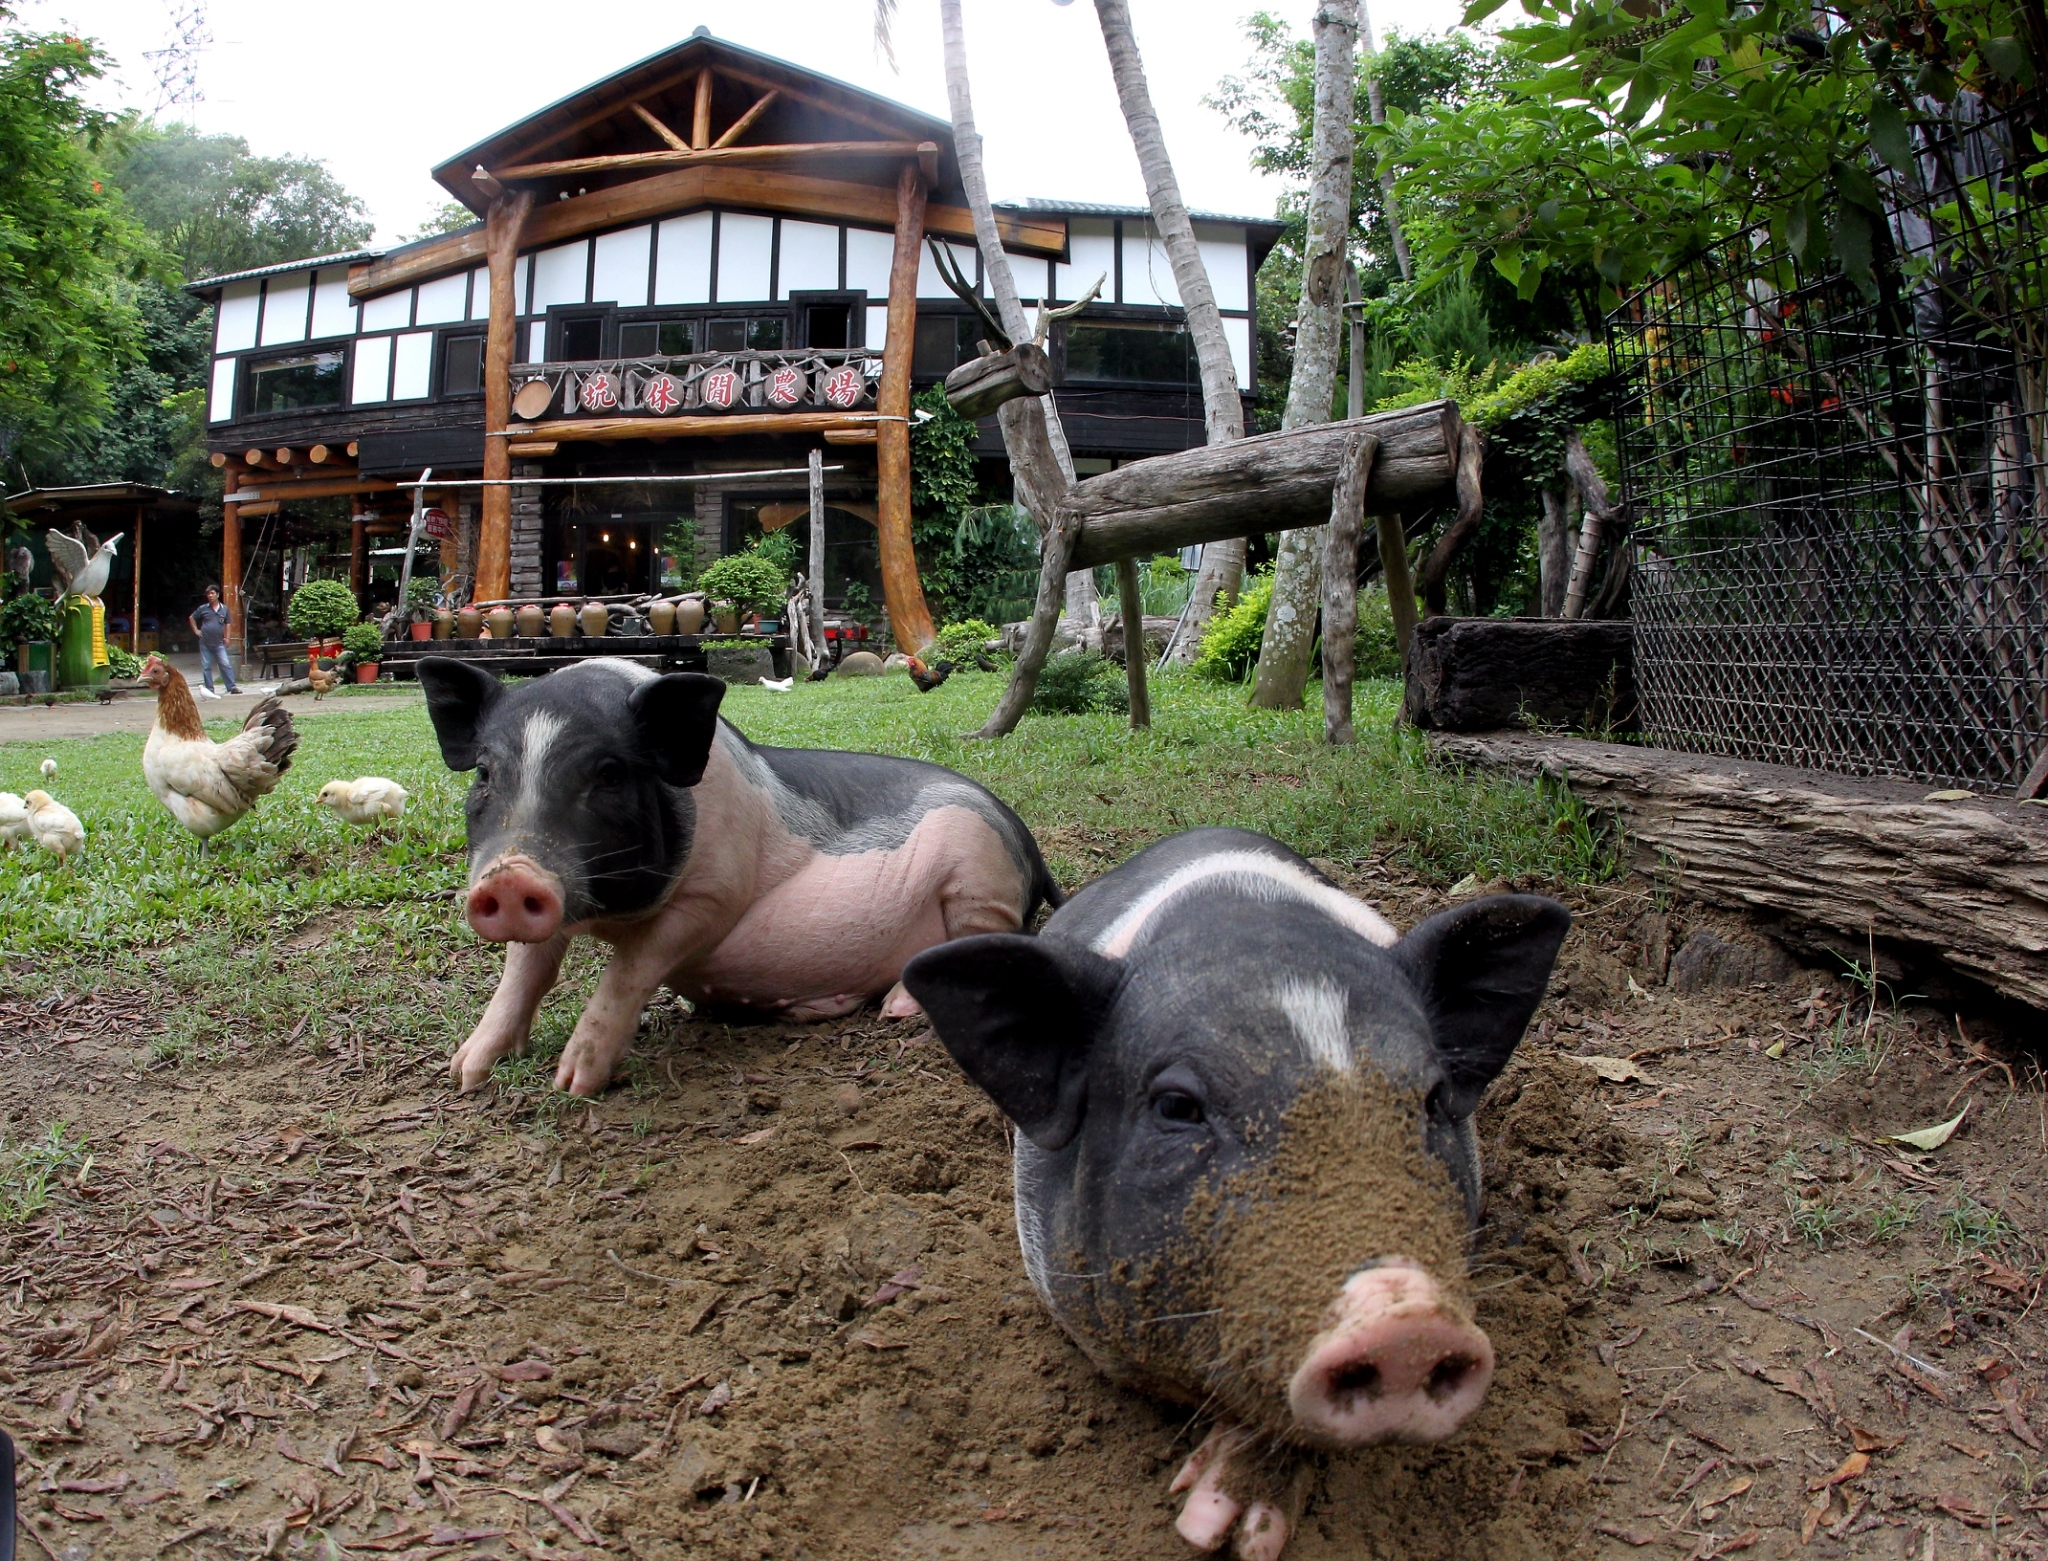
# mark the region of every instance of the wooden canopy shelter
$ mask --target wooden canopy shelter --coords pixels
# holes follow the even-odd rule
[[[125,555],[129,586],[130,651],[141,653],[142,588],[145,553],[153,523],[167,521],[189,523],[198,515],[198,501],[161,488],[136,483],[108,483],[69,487],[31,489],[5,497],[5,509],[19,522],[37,526],[54,526],[68,534],[77,526],[105,540],[119,533],[125,536],[116,556]],[[117,562],[115,579],[122,570]]]

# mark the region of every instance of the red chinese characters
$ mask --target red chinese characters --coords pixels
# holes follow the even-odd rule
[[[585,411],[596,411],[616,409],[619,403],[617,390],[610,376],[602,371],[586,376],[579,390],[579,404]]]
[[[705,374],[702,386],[702,398],[705,405],[725,409],[732,405],[736,394],[737,376],[731,369],[721,369]]]
[[[769,401],[778,406],[794,406],[803,398],[803,376],[797,368],[786,365],[776,369],[772,376],[767,394]]]
[[[662,373],[653,377],[643,388],[642,403],[646,410],[658,416],[669,415],[682,405],[682,388],[671,374]]]
[[[846,366],[837,371],[827,380],[824,390],[824,397],[833,406],[841,408],[851,408],[859,402],[864,391],[864,379],[859,370],[851,366]]]

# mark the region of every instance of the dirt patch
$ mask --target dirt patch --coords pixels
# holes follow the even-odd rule
[[[622,1086],[594,1106],[566,1106],[538,1089],[452,1097],[437,1051],[315,1018],[288,1044],[150,1065],[165,993],[106,989],[0,1006],[11,1145],[65,1120],[84,1150],[49,1149],[43,1211],[0,1232],[0,1421],[24,1443],[23,1503],[51,1556],[322,1554],[438,1555],[1145,1557],[1180,1554],[1166,1482],[1203,1429],[1186,1415],[1109,1386],[1045,1317],[1026,1283],[1011,1226],[1006,1127],[917,1024],[728,1027],[654,1010]],[[1678,995],[1657,966],[1702,927],[1734,940],[1744,929],[1613,894],[1584,896],[1552,1000],[1482,1112],[1489,1202],[1469,1289],[1500,1361],[1493,1393],[1456,1442],[1316,1461],[1292,1558],[1441,1558],[1757,1554],[1877,1555],[2033,1554],[2040,1417],[2043,1115],[2037,1076],[1970,1018],[1870,1003],[1856,984],[1802,968],[1789,981]],[[1331,864],[1404,926],[1443,902],[1382,863]],[[1949,1118],[1968,1100],[1971,1113],[1944,1149],[1918,1157],[1882,1136]],[[1643,1082],[1609,1083],[1578,1057],[1633,1058]]]

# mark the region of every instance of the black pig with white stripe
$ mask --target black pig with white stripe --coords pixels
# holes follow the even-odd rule
[[[902,976],[956,1060],[1015,1121],[1015,1213],[1028,1274],[1053,1316],[1111,1378],[1216,1413],[1218,1427],[1180,1472],[1182,1536],[1207,1551],[1236,1537],[1238,1555],[1271,1559],[1284,1547],[1292,1514],[1281,1478],[1291,1448],[1443,1439],[1484,1398],[1494,1367],[1492,1344],[1473,1319],[1465,1284],[1465,1248],[1482,1196],[1472,1112],[1513,1051],[1544,991],[1570,917],[1554,900],[1512,894],[1478,899],[1425,920],[1405,937],[1276,841],[1244,831],[1204,828],[1161,842],[1077,893],[1035,936],[981,935],[923,951]]]
[[[510,944],[504,976],[483,1018],[452,1058],[451,1075],[465,1091],[479,1087],[498,1058],[526,1047],[533,1017],[575,935],[587,933],[613,945],[614,954],[563,1053],[556,1087],[586,1096],[601,1092],[630,1043],[643,1007],[664,983],[687,997],[766,1009],[800,1021],[842,1015],[885,993],[884,1013],[908,1018],[918,1007],[896,984],[905,961],[924,948],[961,935],[1017,930],[1055,890],[1031,834],[1009,808],[976,783],[936,765],[884,756],[755,746],[717,714],[725,684],[697,673],[660,674],[619,660],[594,659],[515,688],[460,660],[423,658],[418,673],[445,763],[477,773],[466,802],[470,878],[466,917],[481,938]]]

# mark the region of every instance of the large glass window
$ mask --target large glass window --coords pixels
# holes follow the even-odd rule
[[[556,343],[553,354],[554,361],[578,362],[598,359],[602,355],[603,319],[600,315],[559,320],[555,328]]]
[[[783,349],[786,341],[786,318],[780,313],[739,318],[723,317],[706,321],[704,352],[722,352],[746,350],[773,351]]]
[[[976,356],[976,341],[986,330],[977,317],[970,315],[926,314],[917,319],[913,357],[913,375],[920,377],[938,377]]]
[[[619,328],[619,354],[624,358],[687,355],[696,352],[697,322],[691,318],[664,320],[645,320],[622,322]]]
[[[1183,326],[1171,323],[1121,322],[1098,322],[1065,326],[1065,376],[1067,380],[1135,381],[1177,385],[1199,385],[1199,368],[1190,333]]]
[[[446,338],[444,345],[440,393],[444,395],[475,394],[483,389],[483,363],[485,339],[482,335],[464,335]]]
[[[343,400],[343,367],[345,354],[339,351],[303,354],[261,362],[251,365],[249,406],[252,414],[278,413],[307,408],[339,405]]]

